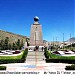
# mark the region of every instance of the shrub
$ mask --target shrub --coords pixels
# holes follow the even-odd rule
[[[65,70],[75,70],[75,64],[74,64],[70,66],[66,66]]]
[[[45,47],[44,50],[45,53],[47,51],[47,47]]]
[[[6,70],[6,66],[0,66],[0,70]]]
[[[46,59],[49,59],[50,55],[47,49],[47,47],[45,47],[44,50],[44,54]]]
[[[28,52],[28,48],[26,48],[22,56],[21,62],[24,62],[26,59]]]
[[[59,62],[64,63],[75,64],[75,56],[67,56],[69,57],[65,56],[62,56],[54,54],[52,54],[49,50],[47,53],[47,56],[49,56],[49,58],[46,58],[46,62],[50,62],[59,63]]]
[[[11,63],[23,63],[26,59],[28,53],[28,49],[27,48],[23,51],[22,55],[16,56],[5,56],[1,57],[0,62],[0,64],[4,64]]]
[[[75,60],[65,59],[46,59],[47,64],[48,63],[52,62],[55,63],[60,63],[58,62],[63,63],[75,64]]]

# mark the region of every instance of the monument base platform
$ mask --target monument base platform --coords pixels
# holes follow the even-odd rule
[[[36,46],[30,46],[28,47],[28,51],[35,51],[36,49]],[[44,51],[44,46],[37,46],[39,48],[36,50],[41,51]]]

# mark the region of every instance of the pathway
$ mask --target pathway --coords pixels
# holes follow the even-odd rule
[[[45,59],[44,52],[40,51],[29,51],[26,59],[26,63],[34,65],[45,64]]]
[[[45,59],[44,54],[44,52],[40,51],[34,52],[36,51],[30,51],[29,50],[28,55],[26,59],[26,62],[24,63],[18,63],[6,64],[2,64],[6,66],[7,66],[7,71],[42,71],[40,72],[48,71],[46,72],[51,71],[63,71],[61,70],[65,71],[65,66],[70,65],[72,64],[57,63],[46,63],[44,59]],[[40,75],[41,75],[41,74],[40,73]]]

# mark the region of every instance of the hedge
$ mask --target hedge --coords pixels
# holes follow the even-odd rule
[[[8,56],[6,59],[6,56],[2,56],[4,57],[0,59],[0,64],[4,64],[11,63],[23,63],[26,59],[28,53],[28,49],[27,48],[23,51],[22,55],[16,56]]]
[[[62,56],[50,53],[50,55],[49,55],[51,59],[66,59],[75,60],[75,56]]]
[[[66,66],[65,70],[75,70],[75,64],[74,64],[70,66]]]
[[[50,55],[49,57],[50,54],[47,49],[47,47],[45,47],[44,50],[44,54],[46,59],[49,59]]]
[[[0,70],[6,70],[6,66],[0,66]]]
[[[56,63],[64,63],[75,64],[75,60],[65,59],[46,59],[46,62],[49,63],[51,62]]]
[[[46,61],[47,63],[52,62],[57,63],[61,62],[62,63],[66,63],[75,64],[75,56],[61,56],[54,54],[53,54],[49,51],[47,51],[46,54],[47,58],[46,56]]]

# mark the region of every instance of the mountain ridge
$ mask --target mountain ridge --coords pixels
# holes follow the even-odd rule
[[[23,40],[24,43],[26,39],[27,38],[29,37],[17,34],[10,32],[2,30],[0,30],[0,40],[3,40],[7,37],[9,37],[9,42],[12,43],[17,41],[18,39]]]

